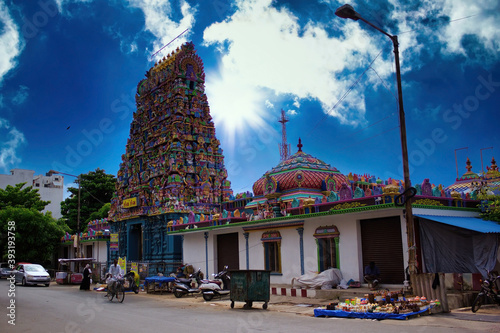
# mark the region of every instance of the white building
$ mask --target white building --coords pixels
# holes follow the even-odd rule
[[[55,219],[58,219],[62,217],[61,212],[61,203],[63,200],[64,187],[63,189],[64,177],[58,174],[34,175],[34,170],[18,169],[12,169],[10,175],[0,174],[0,188],[5,189],[9,185],[14,186],[20,183],[26,183],[26,186],[33,186],[34,189],[37,189],[42,201],[50,201],[43,211],[44,213],[50,211]]]
[[[231,269],[245,269],[270,270],[270,284],[289,285],[293,279],[309,272],[321,272],[329,268],[339,268],[346,282],[350,279],[363,282],[364,269],[372,260],[380,268],[382,284],[390,285],[402,285],[407,278],[406,269],[410,264],[416,266],[416,271],[427,273],[443,273],[484,274],[498,265],[497,251],[500,241],[500,225],[491,221],[484,221],[479,218],[478,200],[473,200],[457,192],[442,190],[440,186],[433,186],[427,178],[422,184],[415,184],[416,195],[412,200],[414,223],[407,226],[401,183],[392,180],[382,181],[369,176],[343,175],[336,169],[302,151],[299,145],[299,152],[264,174],[253,186],[254,196],[244,209],[229,215],[232,206],[226,205],[227,211],[210,221],[197,219],[186,224],[184,220],[173,221],[166,234],[183,236],[183,261],[201,268],[209,274],[219,271],[226,265]]]

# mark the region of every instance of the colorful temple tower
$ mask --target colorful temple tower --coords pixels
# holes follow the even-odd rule
[[[146,260],[165,259],[165,253],[168,241],[165,239],[166,223],[170,220],[186,217],[190,214],[208,214],[219,211],[221,203],[232,195],[220,143],[216,136],[204,87],[205,75],[202,60],[196,53],[193,43],[186,43],[153,66],[146,74],[146,78],[140,81],[137,87],[136,103],[137,108],[130,126],[130,134],[118,173],[118,181],[109,216],[120,235],[120,256],[134,252],[131,259]],[[131,243],[142,250],[135,251],[129,247]],[[137,229],[137,235],[132,231]]]

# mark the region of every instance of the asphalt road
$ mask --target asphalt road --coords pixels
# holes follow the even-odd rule
[[[7,280],[3,279],[0,282],[0,307],[3,313],[0,317],[0,332],[163,332],[167,331],[186,332],[193,330],[212,333],[229,332],[326,332],[330,331],[351,332],[470,332],[500,332],[500,323],[458,320],[448,316],[434,315],[417,318],[406,321],[392,320],[375,321],[358,319],[316,318],[302,308],[295,305],[270,304],[268,310],[263,310],[258,302],[252,309],[246,310],[242,308],[243,303],[236,303],[235,308],[230,310],[228,301],[204,302],[202,298],[187,297],[177,300],[171,294],[161,295],[127,293],[123,303],[110,302],[100,293],[93,291],[80,291],[77,286],[62,286],[52,283],[50,287],[37,286],[29,287],[17,286],[12,290]],[[15,300],[15,312],[7,307]],[[15,313],[15,325],[8,324],[12,319]]]

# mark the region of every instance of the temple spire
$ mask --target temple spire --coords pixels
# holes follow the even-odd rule
[[[287,160],[290,156],[290,146],[287,142],[286,129],[286,124],[289,120],[286,116],[284,111],[282,108],[281,113],[281,117],[278,121],[282,124],[282,142],[279,146],[281,162]]]
[[[470,173],[472,168],[471,163],[469,158],[467,156],[466,166],[467,172]]]
[[[302,148],[303,146],[301,142],[301,138],[299,138],[299,142],[297,146],[298,148],[298,152],[302,152]]]

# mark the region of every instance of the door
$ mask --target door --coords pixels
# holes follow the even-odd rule
[[[231,269],[239,269],[239,252],[238,233],[230,233],[228,234],[217,235],[217,272],[221,271],[227,265]]]
[[[404,264],[401,234],[401,224],[399,215],[391,217],[363,220],[360,221],[361,227],[362,249],[363,261],[363,269],[373,260],[378,267],[381,275],[380,278],[382,284],[402,284],[404,280]]]
[[[93,246],[91,245],[87,245],[86,248],[86,258],[93,258]]]

